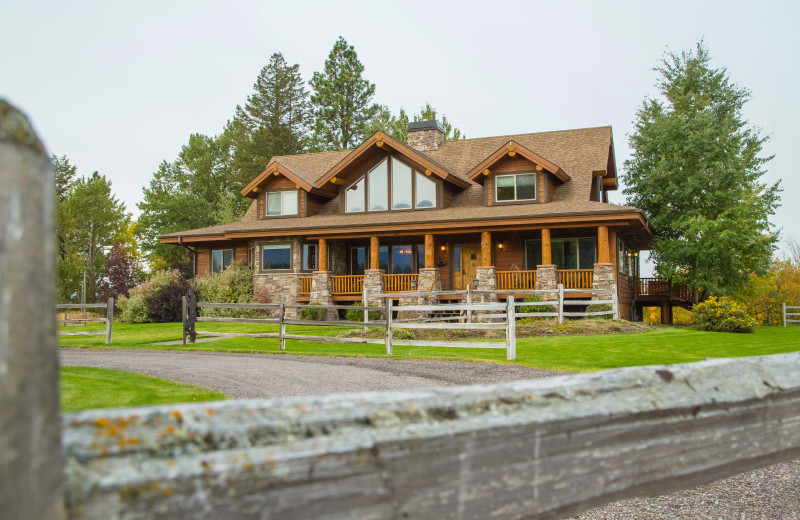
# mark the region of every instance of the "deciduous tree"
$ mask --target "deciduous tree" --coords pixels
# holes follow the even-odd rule
[[[700,301],[711,294],[729,294],[745,284],[751,272],[764,273],[768,266],[778,237],[768,219],[779,203],[780,185],[763,183],[764,166],[772,158],[761,155],[765,138],[742,117],[742,108],[750,96],[749,92],[731,81],[726,69],[712,68],[708,49],[701,41],[694,52],[667,53],[657,69],[659,97],[647,99],[638,110],[633,134],[628,137],[633,157],[626,161],[623,178],[628,203],[643,209],[654,230],[653,257],[657,273],[678,283],[688,283]]]

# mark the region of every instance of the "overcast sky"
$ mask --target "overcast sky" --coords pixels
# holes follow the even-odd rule
[[[282,52],[289,63],[298,63],[306,81],[320,68],[339,34],[353,44],[365,68],[364,76],[377,85],[375,102],[416,112],[427,100],[470,137],[613,125],[618,170],[629,155],[627,142],[635,112],[645,96],[654,95],[655,67],[666,49],[689,49],[704,37],[715,65],[727,67],[733,80],[753,93],[744,115],[771,137],[765,153],[775,155],[765,180],[783,182],[783,205],[772,221],[788,236],[799,238],[800,206],[796,201],[800,188],[792,157],[800,141],[800,30],[800,2],[640,2],[498,2],[484,1],[254,2],[148,1],[123,2],[5,1],[0,8],[0,94],[28,114],[50,152],[68,156],[84,175],[96,170],[112,179],[114,192],[136,216],[144,188],[162,160],[173,161],[191,133],[217,134],[250,92],[257,75],[273,52]],[[622,192],[615,192],[611,202],[624,203]]]

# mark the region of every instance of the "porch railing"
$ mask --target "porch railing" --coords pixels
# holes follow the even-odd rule
[[[300,288],[299,295],[310,295],[311,291],[313,277],[300,277]]]
[[[666,296],[672,299],[687,301],[692,301],[693,294],[686,285],[674,285],[668,280],[657,278],[638,278],[635,284],[636,293],[634,297],[647,296]]]
[[[341,275],[339,276],[331,276],[332,294],[337,295],[345,295],[362,294],[363,290],[363,285],[364,275]]]
[[[418,290],[419,274],[388,274],[384,276],[385,293],[403,292],[408,292]],[[414,287],[412,290],[412,279],[414,282]]]
[[[581,269],[577,270],[558,270],[558,282],[563,285],[565,289],[591,289],[593,285],[593,269]]]
[[[497,290],[520,289],[535,289],[535,280],[536,270],[527,270],[525,271],[497,271]]]

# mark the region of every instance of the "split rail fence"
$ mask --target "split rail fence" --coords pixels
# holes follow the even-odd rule
[[[800,306],[789,306],[785,303],[783,303],[783,326],[786,327],[788,323],[800,323]]]
[[[41,320],[41,312],[55,307],[52,163],[24,115],[0,99],[0,241],[0,288],[14,300],[0,311],[0,508],[3,518],[32,520],[125,518],[131,520],[179,518],[251,519],[366,518],[566,518],[609,502],[638,496],[659,495],[800,457],[800,355],[793,353],[753,358],[719,359],[681,365],[626,368],[598,373],[465,387],[94,410],[61,415],[59,411],[58,350],[55,320]]]
[[[105,344],[109,344],[112,342],[114,309],[114,298],[109,298],[107,303],[89,304],[56,304],[56,311],[64,311],[74,309],[80,309],[84,316],[77,318],[71,318],[64,312],[64,320],[58,319],[55,321],[60,324],[71,325],[84,325],[88,323],[103,323],[107,326],[104,331],[59,330],[57,335],[105,335]],[[89,317],[86,313],[86,309],[105,309],[106,313],[106,317]]]

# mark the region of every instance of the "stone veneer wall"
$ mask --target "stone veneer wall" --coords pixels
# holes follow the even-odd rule
[[[482,266],[476,268],[476,277],[478,280],[478,285],[477,290],[497,291],[497,282],[495,272],[495,268],[492,266]],[[477,296],[481,302],[497,302],[497,294],[481,294]]]
[[[332,294],[331,271],[315,271],[313,274],[309,303],[321,305],[333,305]],[[334,309],[329,309],[327,315],[327,320],[331,321],[338,319],[338,312]]]
[[[615,268],[613,263],[595,263],[594,266],[593,279],[592,286],[593,290],[611,290],[616,283]],[[602,293],[593,293],[592,298],[594,300],[606,300],[611,298],[611,293],[607,291]]]
[[[444,136],[442,132],[437,129],[428,129],[426,130],[420,130],[409,132],[407,136],[408,140],[408,145],[412,148],[418,151],[429,151],[438,150],[439,146],[444,140]]]
[[[547,264],[543,265],[537,265],[535,286],[536,290],[554,290],[554,292],[544,294],[544,299],[550,300],[554,300],[558,298],[557,287],[558,289],[558,279],[557,266],[553,264]]]
[[[329,260],[328,270],[334,275],[343,275],[347,274],[347,244],[345,240],[328,240]]]
[[[381,306],[386,304],[385,303],[383,298],[376,298],[371,295],[384,293],[385,287],[385,281],[383,277],[385,271],[381,269],[366,269],[364,277],[364,287],[367,293],[368,304]]]
[[[248,242],[248,247],[255,247],[254,263],[253,268],[254,289],[255,293],[266,292],[268,303],[278,303],[281,296],[285,296],[285,304],[297,304],[297,299],[300,289],[300,281],[302,262],[302,245],[299,239],[295,238],[282,239],[252,240]],[[261,257],[260,246],[267,245],[285,244],[290,242],[292,246],[292,269],[288,271],[261,271]],[[295,319],[299,317],[299,309],[286,309],[286,318]]]

